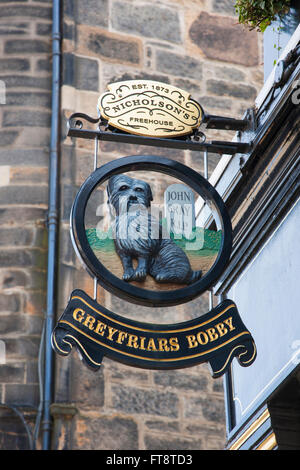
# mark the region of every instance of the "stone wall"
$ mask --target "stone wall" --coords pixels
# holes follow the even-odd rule
[[[152,79],[176,85],[190,92],[195,100],[199,100],[208,113],[240,118],[251,105],[262,84],[261,43],[257,33],[244,30],[237,22],[231,0],[155,0],[150,1],[89,0],[81,1],[65,0],[63,15],[62,132],[60,182],[61,195],[58,316],[63,312],[73,288],[81,288],[92,296],[94,283],[77,261],[69,236],[69,213],[77,190],[93,169],[93,142],[66,137],[66,120],[75,110],[97,117],[96,105],[98,97],[110,82],[129,79]],[[6,346],[6,364],[0,365],[0,390],[2,402],[37,406],[39,401],[37,358],[45,304],[47,238],[46,225],[51,84],[51,3],[29,1],[1,4],[0,21],[0,34],[4,36],[0,54],[1,80],[5,81],[7,91],[6,104],[0,106],[1,119],[0,160],[1,168],[0,187],[1,196],[0,331]],[[67,449],[223,449],[225,444],[225,425],[222,380],[212,380],[206,365],[184,370],[163,372],[134,369],[106,359],[100,372],[93,373],[84,366],[75,352],[68,358],[56,357],[56,399],[54,448]],[[198,316],[208,310],[207,295],[177,308],[151,309],[127,303],[99,289],[98,301],[116,312],[146,321],[175,322]],[[0,425],[0,448],[26,448],[24,431],[10,420],[11,413],[6,410]],[[149,153],[150,148],[102,142],[99,147],[99,164],[127,155]],[[176,159],[199,171],[203,171],[202,155],[196,152],[162,149],[155,149],[154,153]],[[231,139],[232,133],[210,132],[208,138]],[[211,154],[208,167],[211,174],[220,157]],[[71,419],[68,413],[70,403],[74,404],[76,415]],[[33,424],[34,412],[29,409],[28,420]],[[59,413],[66,418],[60,426]]]
[[[26,419],[33,425],[35,409],[39,402],[37,363],[45,303],[47,248],[46,216],[48,193],[48,175],[51,102],[51,17],[52,13],[51,2],[1,2],[0,17],[0,80],[5,84],[6,94],[5,104],[1,100],[0,111],[0,316],[0,336],[5,345],[6,355],[6,364],[0,364],[0,402],[12,405],[25,405]],[[0,449],[28,448],[28,438],[20,418],[10,409],[0,408]]]

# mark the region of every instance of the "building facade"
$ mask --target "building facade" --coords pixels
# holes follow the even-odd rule
[[[231,261],[216,290],[220,295],[231,298],[239,305],[240,311],[255,338],[257,349],[257,359],[248,370],[240,370],[234,363],[225,381],[228,441],[227,449],[299,450],[299,338],[298,305],[299,301],[298,282],[300,264],[298,239],[296,232],[299,225],[299,135],[298,127],[299,105],[299,10],[295,9],[295,24],[275,66],[256,100],[255,118],[248,131],[238,136],[243,140],[252,142],[252,151],[245,157],[235,155],[225,170],[217,167],[214,175],[215,183],[221,194],[225,194],[233,223],[234,243]]]
[[[59,318],[73,289],[79,287],[92,295],[94,282],[77,260],[69,235],[69,215],[76,192],[93,169],[93,143],[67,137],[66,121],[73,112],[81,112],[97,117],[97,99],[110,82],[133,79],[152,79],[177,86],[187,91],[211,114],[242,118],[246,109],[251,108],[263,83],[262,42],[260,35],[237,24],[232,1],[201,0],[141,1],[98,0],[53,2],[28,1],[1,3],[0,26],[2,41],[0,62],[1,80],[5,94],[0,106],[1,120],[0,156],[1,174],[0,328],[2,353],[0,368],[0,448],[8,449],[42,448],[44,433],[51,433],[51,449],[170,449],[224,449],[226,445],[225,412],[222,379],[212,379],[206,365],[175,371],[149,371],[131,368],[106,359],[100,372],[93,373],[84,366],[76,353],[67,358],[54,357],[54,371],[51,377],[52,397],[50,423],[44,417],[45,393],[43,383],[44,365],[44,320],[49,308],[47,297],[49,290],[49,262],[55,262],[55,317]],[[151,309],[127,303],[99,288],[98,301],[115,312],[146,321],[175,322],[197,317],[209,309],[208,294],[180,307]],[[99,149],[99,165],[126,155],[145,153],[145,147],[101,142]],[[156,149],[153,153],[178,160],[203,174],[203,155],[191,151]],[[58,158],[58,198],[57,213],[49,212],[51,163],[55,152]],[[59,86],[59,137],[57,146],[53,146],[53,91]],[[49,261],[49,227],[54,223],[59,231],[56,257]],[[229,140],[234,137],[234,133],[210,130],[211,138]],[[53,34],[53,10],[58,4],[60,35]],[[209,174],[212,175],[220,160],[220,155],[209,154]],[[60,66],[59,83],[54,83],[53,64],[58,58]],[[53,44],[59,44],[59,50],[53,50]]]

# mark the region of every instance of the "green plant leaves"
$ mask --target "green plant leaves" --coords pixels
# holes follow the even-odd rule
[[[237,0],[235,4],[235,8],[239,19],[239,23],[243,24],[249,27],[250,30],[255,29],[263,33],[267,27],[278,17],[280,18],[286,14],[289,10],[290,4],[290,0],[256,0],[252,1],[248,0]]]

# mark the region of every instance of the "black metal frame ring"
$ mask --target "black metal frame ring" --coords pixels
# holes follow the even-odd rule
[[[210,183],[195,171],[179,162],[162,157],[149,155],[123,157],[105,164],[94,171],[87,179],[81,187],[74,201],[71,212],[71,232],[75,248],[90,275],[98,280],[99,284],[110,292],[125,300],[137,304],[155,307],[178,305],[190,301],[212,287],[220,277],[227,265],[231,254],[232,244],[232,230],[230,218],[224,203],[221,197]],[[98,259],[90,246],[86,235],[84,217],[87,203],[91,194],[97,186],[103,183],[113,175],[135,170],[144,170],[160,172],[177,178],[187,184],[205,200],[213,203],[219,216],[223,234],[221,248],[212,267],[203,277],[192,284],[170,291],[152,291],[127,283],[110,272]]]

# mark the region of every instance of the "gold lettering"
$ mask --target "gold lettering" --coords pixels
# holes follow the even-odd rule
[[[161,351],[169,351],[170,349],[170,347],[168,345],[168,340],[164,338],[158,338],[158,350]]]
[[[128,335],[128,339],[127,346],[129,347],[138,348],[138,336],[130,334]]]
[[[189,344],[189,348],[193,348],[198,346],[198,341],[196,340],[196,336],[194,335],[190,335],[186,336],[187,339]]]
[[[115,341],[119,344],[122,344],[124,340],[128,335],[128,333],[121,331],[119,331],[117,340]]]
[[[218,334],[216,332],[215,328],[210,328],[206,330],[207,334],[209,335],[210,341],[216,341],[214,340],[218,339]]]
[[[109,331],[107,338],[108,339],[111,341],[113,341],[113,336],[118,330],[112,327],[108,327],[108,331]]]
[[[89,315],[88,314],[84,322],[83,321],[83,325],[84,325],[90,329],[91,330],[95,329],[94,328],[93,325],[95,322],[95,318],[93,316]]]
[[[228,332],[228,330],[225,326],[224,323],[221,322],[221,323],[215,325],[216,329],[217,329],[220,336],[220,337],[224,335]]]
[[[152,338],[150,338],[148,343],[147,350],[150,351],[157,351],[157,350],[154,339]]]
[[[209,339],[208,335],[204,332],[200,331],[197,335],[197,339],[200,344],[204,345],[208,343]],[[200,335],[203,335],[203,339],[202,341],[202,336]]]
[[[104,330],[106,329],[107,325],[103,323],[98,320],[97,324],[94,331],[98,334],[102,336],[104,335]]]
[[[147,349],[145,347],[145,342],[146,338],[144,337],[140,337],[140,348],[138,348],[143,350]]]
[[[177,337],[173,337],[169,339],[169,342],[171,346],[171,351],[178,351],[180,348],[178,341],[178,338]]]
[[[81,322],[82,322],[83,319],[85,314],[85,311],[79,308],[76,308],[73,313],[73,317],[76,321]]]
[[[231,331],[235,329],[235,328],[232,323],[232,317],[228,317],[230,318],[224,320],[224,323],[226,323],[230,330]]]

